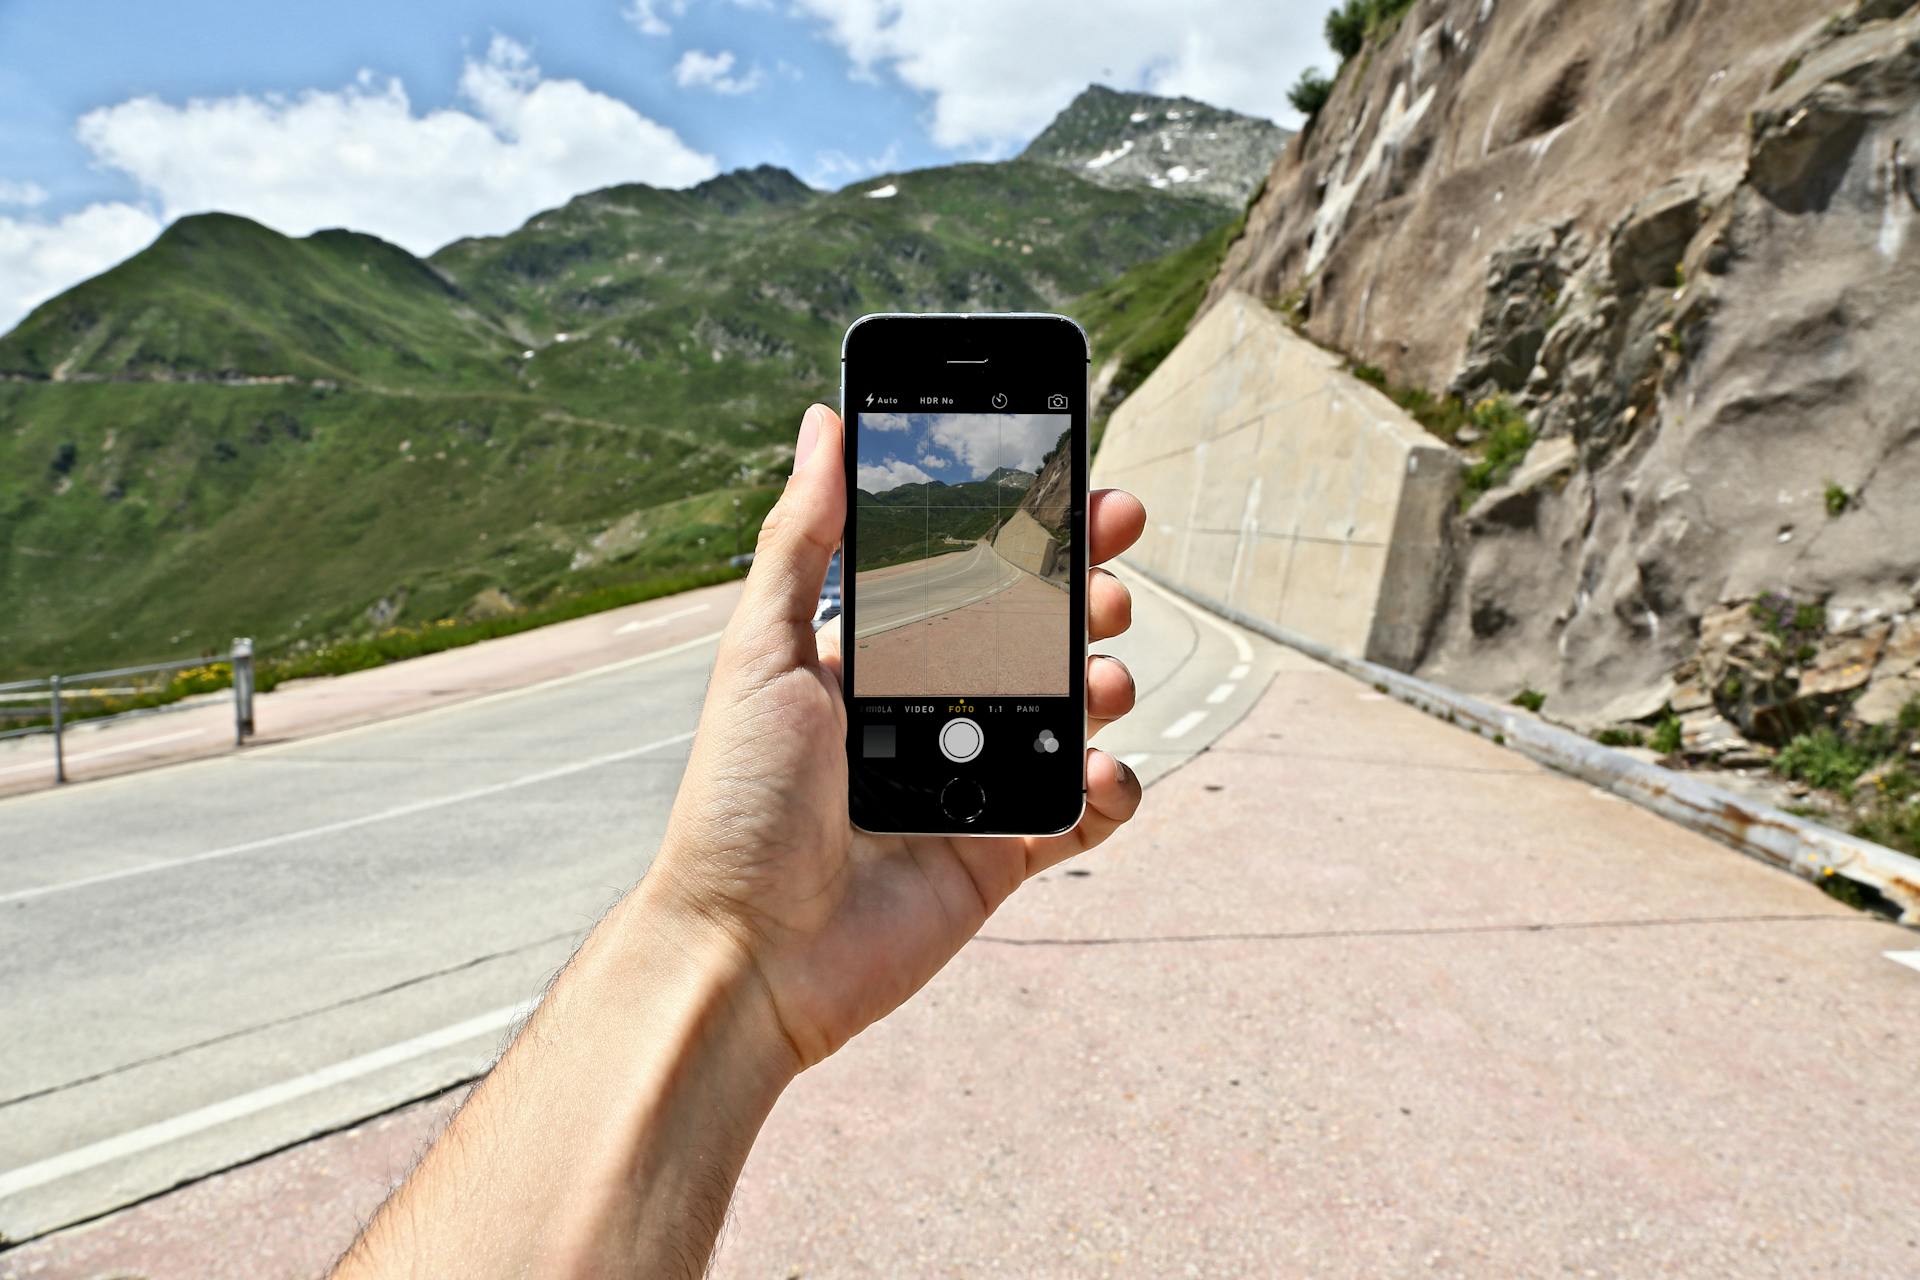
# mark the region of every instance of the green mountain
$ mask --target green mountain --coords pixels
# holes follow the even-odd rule
[[[980,480],[951,485],[938,481],[904,484],[879,494],[860,489],[856,495],[858,569],[873,569],[941,553],[963,543],[976,541],[992,532],[1005,515],[1017,509],[1034,480],[1033,474],[1003,467]]]
[[[249,633],[271,650],[308,638],[460,614],[479,598],[529,601],[723,560],[747,546],[784,473],[799,408],[836,395],[839,334],[865,310],[1063,308],[1133,268],[1200,244],[1232,215],[1218,203],[1142,186],[1104,186],[1052,165],[1021,160],[894,173],[827,194],[774,167],[734,172],[680,192],[629,184],[583,195],[504,236],[458,241],[423,261],[373,237],[335,230],[296,240],[227,214],[184,218],[133,259],[43,304],[0,344],[0,673],[33,673],[216,648]]]

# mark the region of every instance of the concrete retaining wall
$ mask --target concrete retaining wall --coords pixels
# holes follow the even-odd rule
[[[1297,336],[1277,315],[1246,294],[1235,292],[1222,299],[1112,416],[1094,466],[1093,482],[1132,490],[1148,507],[1148,529],[1129,559],[1164,578],[1349,655],[1405,669],[1417,663],[1441,599],[1446,569],[1445,516],[1457,490],[1458,457],[1379,392],[1344,371],[1338,358]]]
[[[1014,566],[1038,577],[1051,579],[1062,574],[1063,550],[1043,525],[1025,510],[1017,510],[1007,521],[993,539],[994,551]]]

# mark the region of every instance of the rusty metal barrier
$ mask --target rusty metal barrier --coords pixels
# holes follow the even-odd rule
[[[1340,653],[1131,563],[1129,569],[1215,614],[1382,689],[1428,713],[1492,738],[1550,768],[1584,780],[1741,852],[1814,882],[1836,874],[1874,891],[1897,911],[1900,924],[1920,928],[1920,859],[1844,833],[1631,756],[1514,709],[1493,705],[1403,672]]]

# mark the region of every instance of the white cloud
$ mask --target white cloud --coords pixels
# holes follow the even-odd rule
[[[758,65],[738,76],[731,74],[737,57],[733,52],[724,50],[711,54],[695,49],[687,49],[675,65],[673,72],[676,84],[682,88],[699,88],[726,95],[738,95],[751,92],[759,87],[765,78]]]
[[[675,17],[684,15],[686,7],[685,0],[665,0],[664,4],[651,0],[629,0],[621,11],[621,16],[637,31],[644,35],[663,38],[671,33],[671,25],[659,14],[662,8]]]
[[[901,432],[910,430],[913,424],[910,415],[884,412],[876,413],[864,412],[859,415],[859,429],[863,432]]]
[[[29,220],[0,216],[0,334],[8,331],[37,304],[86,278],[103,271],[150,243],[163,225],[148,211],[123,202],[96,203],[55,220]]]
[[[22,181],[18,182],[0,179],[0,206],[11,206],[30,207],[40,205],[47,200],[48,194],[43,187],[33,181]]]
[[[974,480],[983,479],[1002,466],[1037,473],[1042,459],[1071,423],[1069,414],[944,414],[930,416],[924,421],[931,447],[947,450]]]
[[[860,464],[857,469],[857,484],[860,489],[876,494],[910,483],[926,483],[932,480],[931,476],[914,464],[896,459],[889,459],[879,464]]]
[[[795,0],[796,7],[822,21],[827,36],[850,56],[856,78],[889,68],[905,85],[931,95],[933,140],[943,146],[1003,154],[1025,143],[1090,82],[1198,99],[1291,124],[1299,119],[1284,97],[1302,67],[1332,64],[1321,33],[1324,5],[1289,3],[1248,4],[1243,0],[1065,0],[1038,6],[1027,0],[975,0],[963,5],[947,0]]]
[[[178,105],[147,96],[90,111],[79,119],[75,132],[100,167],[128,174],[141,188],[142,201],[97,204],[54,220],[0,217],[0,332],[12,326],[31,306],[137,251],[174,218],[211,209],[243,214],[294,236],[337,225],[370,232],[424,255],[461,236],[502,233],[584,191],[631,180],[678,187],[711,177],[718,164],[624,102],[572,80],[544,78],[525,46],[497,35],[483,57],[468,59],[459,82],[460,107],[416,113],[401,82],[364,73],[341,90],[192,100]],[[46,194],[33,183],[0,182],[0,204],[34,205]]]
[[[369,231],[423,255],[460,236],[505,233],[533,214],[593,188],[634,180],[679,187],[713,176],[717,163],[625,103],[572,80],[543,78],[524,45],[497,35],[483,58],[468,59],[458,86],[464,108],[415,113],[402,83],[365,73],[342,90],[193,100],[178,106],[147,96],[89,112],[78,121],[77,134],[101,165],[126,172],[150,195],[166,221],[195,211],[222,210],[247,215],[291,235],[339,225]]]

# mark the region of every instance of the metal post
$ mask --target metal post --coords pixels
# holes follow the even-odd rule
[[[52,703],[52,716],[56,771],[56,784],[65,784],[67,780],[64,768],[63,733],[62,677],[55,673],[50,680]]]
[[[250,638],[234,638],[232,652],[232,687],[234,695],[236,720],[236,746],[244,745],[245,740],[255,733],[253,704],[254,684],[254,664],[253,643]]]

